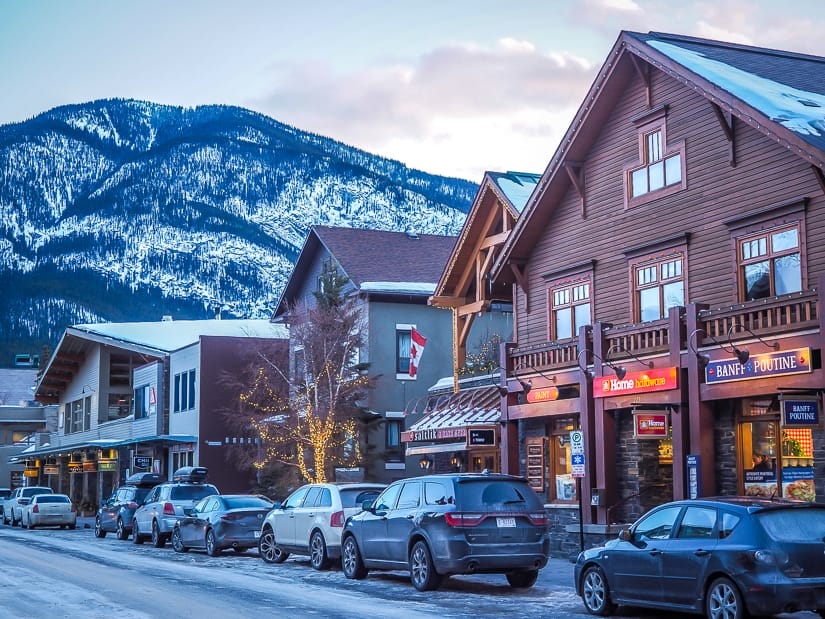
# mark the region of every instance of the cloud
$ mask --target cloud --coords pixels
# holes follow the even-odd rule
[[[582,58],[566,52],[542,52],[531,42],[505,37],[489,48],[469,44],[438,47],[406,63],[395,63],[347,73],[334,72],[327,63],[307,62],[292,66],[271,66],[275,84],[270,92],[251,106],[281,121],[346,142],[369,151],[399,159],[412,166],[443,174],[467,175],[475,181],[485,169],[514,169],[506,164],[508,157],[523,159],[530,172],[549,161],[558,140],[593,79],[597,67]],[[541,152],[532,152],[531,157],[515,156],[534,142],[541,144]],[[558,127],[560,110],[565,122]]]

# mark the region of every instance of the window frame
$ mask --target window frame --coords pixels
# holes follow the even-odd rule
[[[174,375],[172,401],[173,399],[173,413],[178,413],[191,411],[196,409],[195,401],[197,400],[196,375],[196,368],[191,368]]]
[[[668,106],[662,105],[645,112],[633,119],[637,132],[637,159],[623,167],[624,201],[624,209],[637,207],[657,199],[671,195],[687,188],[685,140],[669,143],[667,132],[667,124]],[[662,187],[634,196],[632,179],[633,173],[643,169],[650,169],[653,164],[661,162],[666,172],[666,161],[676,155],[680,156],[680,179],[670,184],[665,183]],[[660,158],[653,161],[648,160],[648,136],[652,135],[661,131]]]
[[[670,309],[665,306],[663,295],[663,286],[660,275],[661,265],[676,258],[681,258],[681,279],[683,287],[682,307],[689,303],[689,271],[688,234],[683,234],[640,247],[624,250],[628,260],[628,273],[629,293],[631,298],[630,309],[631,314],[629,318],[631,323],[636,324],[641,323],[641,302],[640,298],[637,273],[641,269],[655,265],[657,269],[657,284],[662,314],[657,320],[666,320]],[[643,321],[646,322],[655,322],[655,320]]]
[[[592,325],[594,320],[594,301],[592,272],[586,272],[561,279],[557,279],[549,282],[546,288],[548,315],[547,336],[549,340],[569,339],[576,338],[581,327]],[[559,338],[556,318],[558,309],[570,309],[570,318],[572,326],[572,332],[569,337]],[[576,314],[575,307],[589,304],[589,316],[587,325],[580,325],[575,322]],[[584,285],[588,286],[588,294],[586,302],[576,302],[573,298],[573,290]],[[569,292],[569,301],[559,306],[555,306],[555,294],[561,291]]]
[[[409,365],[411,341],[411,331],[417,328],[415,324],[399,323],[395,325],[395,356],[394,360],[396,373],[396,379],[401,380],[417,380],[417,376],[410,376],[409,371]],[[402,353],[400,336],[405,333],[407,334],[407,338],[410,343],[406,351],[406,371],[402,371],[400,363],[402,358],[401,351]]]
[[[774,226],[767,226],[760,230],[742,234],[735,237],[734,241],[736,254],[737,292],[739,301],[744,302],[778,296],[776,289],[776,275],[775,264],[777,259],[787,256],[799,255],[800,283],[800,291],[806,289],[804,255],[804,220],[797,220],[778,224]],[[765,297],[759,297],[752,299],[747,299],[747,279],[745,273],[745,266],[767,261],[769,276],[769,294]],[[795,229],[797,236],[797,247],[788,250],[773,251],[771,239],[775,234]],[[766,242],[766,253],[756,258],[744,259],[743,254],[743,249],[746,244],[763,238]],[[791,294],[798,291],[791,291],[783,294]]]

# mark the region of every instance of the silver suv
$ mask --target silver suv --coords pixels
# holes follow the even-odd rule
[[[190,514],[196,503],[207,496],[220,494],[217,487],[206,482],[208,471],[203,467],[184,467],[173,474],[172,481],[155,486],[136,510],[132,522],[132,541],[136,544],[142,544],[148,536],[154,546],[160,548],[170,539],[175,523],[183,517]]]
[[[50,494],[54,492],[50,487],[33,486],[16,488],[5,502],[3,512],[3,523],[16,526],[22,522],[22,516],[23,507],[29,503],[32,497],[41,494]]]

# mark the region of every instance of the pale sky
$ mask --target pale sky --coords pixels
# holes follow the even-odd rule
[[[226,104],[251,109],[303,130],[314,132],[432,173],[480,181],[484,170],[543,172],[578,107],[621,30],[670,32],[825,56],[825,12],[821,0],[681,0],[281,0],[0,0],[0,124],[23,121],[56,106],[105,98],[131,98],[179,106]]]

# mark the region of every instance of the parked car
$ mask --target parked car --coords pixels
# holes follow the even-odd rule
[[[273,501],[260,495],[215,495],[204,498],[196,505],[190,514],[180,519],[174,526],[171,539],[172,546],[176,552],[185,552],[193,548],[203,548],[209,556],[218,556],[224,549],[231,548],[237,552],[243,552],[251,548],[257,547],[263,519],[273,506]]]
[[[123,485],[118,488],[99,508],[96,515],[94,533],[97,538],[104,538],[108,532],[114,532],[118,540],[127,540],[132,530],[132,523],[135,511],[145,498],[153,487],[165,481],[164,477],[154,473],[138,473],[128,477]]]
[[[348,484],[310,484],[302,486],[290,495],[283,504],[278,503],[265,519],[260,533],[259,554],[266,563],[281,563],[292,553],[310,556],[311,565],[319,570],[328,568],[331,561],[341,559],[341,536],[346,518],[360,511],[364,502],[375,499],[387,484],[352,483]]]
[[[184,467],[174,472],[172,481],[160,484],[151,489],[141,505],[135,510],[132,522],[132,542],[141,545],[147,537],[151,538],[153,546],[162,548],[170,537],[175,524],[178,520],[191,512],[196,503],[207,496],[220,494],[218,488],[206,482],[208,471],[203,467]]]
[[[32,497],[41,494],[50,494],[54,492],[50,487],[35,486],[16,488],[4,503],[3,518],[3,523],[15,526],[22,521],[22,508],[29,503]]]
[[[398,481],[389,486],[371,503],[365,503],[364,511],[347,519],[342,536],[342,567],[346,578],[363,579],[370,569],[410,571],[412,584],[420,591],[437,589],[443,576],[478,573],[503,573],[512,587],[532,587],[540,569],[546,565],[549,550],[548,521],[541,500],[523,478],[500,474],[464,474],[431,475]]]
[[[23,514],[21,520],[21,527],[32,529],[43,526],[56,526],[62,528],[75,529],[77,516],[76,509],[70,498],[66,494],[48,493],[33,495],[28,504],[23,506]]]
[[[676,612],[700,613],[713,618],[737,619],[749,616],[769,616],[780,613],[813,610],[825,618],[825,505],[792,500],[746,497],[723,497],[670,502],[653,509],[602,547],[587,550],[579,554],[574,570],[575,587],[589,613],[603,616],[612,614],[619,605],[646,607]]]
[[[0,517],[3,514],[5,501],[9,498],[12,492],[11,488],[0,487]]]

